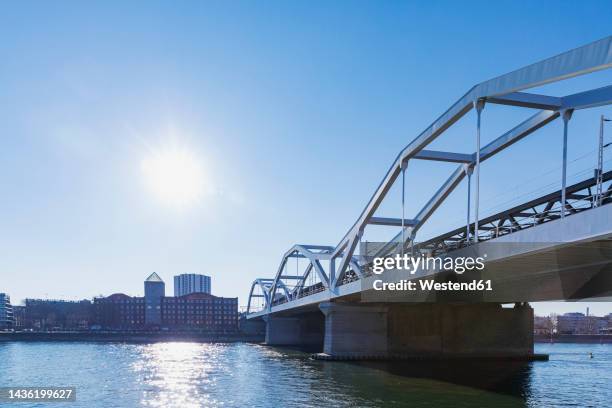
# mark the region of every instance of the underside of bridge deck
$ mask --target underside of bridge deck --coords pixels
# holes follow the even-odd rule
[[[321,313],[316,311],[303,314],[296,316],[280,316],[268,315],[263,318],[266,323],[265,339],[266,345],[285,346],[314,347],[322,347],[325,333],[324,326],[325,322],[324,317]]]
[[[391,303],[385,304],[361,304],[337,302],[325,302],[320,305],[321,313],[313,312],[298,316],[266,316],[266,343],[272,345],[295,346],[318,346],[325,355],[336,359],[403,358],[443,358],[447,357],[528,358],[533,355],[533,310],[527,303],[518,303],[508,308],[495,303],[467,304],[442,304],[438,303],[404,304]]]

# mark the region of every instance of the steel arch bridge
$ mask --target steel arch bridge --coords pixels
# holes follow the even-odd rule
[[[398,246],[402,248],[418,247],[415,241],[416,234],[455,188],[466,178],[468,183],[468,214],[465,228],[441,236],[441,240],[429,240],[426,245],[445,245],[451,237],[456,247],[488,239],[492,220],[486,219],[484,223],[479,219],[479,194],[480,164],[558,118],[564,122],[561,189],[553,202],[558,202],[558,208],[553,215],[552,204],[546,207],[546,215],[538,215],[537,224],[574,214],[571,203],[577,196],[575,185],[569,192],[566,182],[568,125],[575,111],[612,104],[612,85],[559,97],[542,94],[523,92],[529,89],[606,69],[612,67],[612,35],[600,40],[524,67],[476,85],[469,90],[399,153],[356,221],[336,246],[308,245],[295,245],[284,254],[274,278],[257,279],[252,283],[247,308],[247,315],[252,313],[252,298],[261,297],[265,303],[263,312],[270,312],[274,305],[289,302],[326,290],[333,296],[341,285],[364,278],[364,266],[355,255],[357,246],[369,224],[400,228],[400,232],[376,254],[383,255]],[[410,160],[423,160],[457,164],[456,168],[413,218],[383,218],[374,215],[398,178],[402,176],[402,208],[404,204],[405,173]],[[534,114],[484,146],[480,145],[481,114],[487,104],[505,105],[537,110]],[[473,109],[477,115],[475,129],[476,151],[471,154],[430,150],[425,148]],[[602,186],[611,176],[602,177],[601,166],[593,186],[599,193],[588,200],[594,207],[610,202],[610,191],[603,192]],[[303,272],[295,275],[288,274],[285,267],[289,258],[305,258],[308,264]],[[498,225],[525,215],[525,211],[499,215]],[[469,208],[471,177],[475,176],[473,217]],[[305,286],[306,279],[314,274],[317,278],[317,285]],[[263,293],[254,293],[257,288]]]
[[[298,244],[289,249],[282,257],[277,273],[274,278],[264,279],[260,278],[253,281],[249,294],[249,299],[246,313],[250,312],[253,298],[258,297],[264,298],[266,306],[283,301],[290,301],[314,293],[330,289],[330,276],[328,268],[325,268],[324,263],[331,261],[335,247],[315,245],[302,245]],[[291,275],[284,271],[290,258],[307,260],[307,266],[302,274]],[[357,258],[353,256],[353,258],[349,263],[347,274],[359,278],[363,276]],[[315,287],[306,287],[307,279],[315,274],[318,282]],[[285,281],[290,281],[295,284],[289,289]],[[261,294],[253,293],[257,287],[261,290]],[[282,296],[278,297],[277,290],[282,290]]]

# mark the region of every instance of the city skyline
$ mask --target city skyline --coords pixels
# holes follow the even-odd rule
[[[349,10],[329,6],[328,10],[290,8],[274,2],[275,19],[255,7],[247,11],[211,5],[188,9],[160,5],[140,13],[125,13],[98,5],[93,12],[75,5],[69,15],[45,5],[26,13],[17,5],[7,5],[1,46],[7,58],[0,73],[7,90],[0,97],[7,140],[0,154],[5,170],[0,177],[5,199],[0,204],[5,265],[0,275],[0,292],[8,293],[15,304],[26,297],[79,298],[118,292],[140,294],[139,278],[156,270],[162,277],[200,269],[213,277],[219,296],[237,296],[244,305],[252,279],[274,274],[282,253],[295,243],[336,244],[355,219],[398,150],[404,146],[464,90],[482,80],[608,35],[608,22],[596,2],[569,13],[562,13],[569,1],[554,9],[542,4],[509,5],[504,17],[482,7],[469,11],[447,3],[452,12],[433,29],[428,26],[440,6],[393,4],[381,9],[364,3]],[[518,196],[558,181],[556,172],[533,182],[521,168],[490,174],[483,165],[483,205],[489,213]],[[593,166],[589,153],[595,148],[598,116],[608,107],[572,120],[570,139],[570,176]],[[560,151],[540,153],[548,140],[559,137],[560,127],[555,125],[520,150],[525,163],[535,163],[545,172],[559,164]],[[434,218],[431,234],[460,226],[465,214],[450,210],[465,195],[459,190]],[[534,304],[536,312],[549,310],[582,311],[586,303]],[[195,182],[180,190],[163,170],[178,163],[181,175]],[[482,136],[489,141],[499,130],[486,115],[497,113],[487,106]],[[472,149],[472,138],[447,139],[441,148]],[[610,312],[610,303],[588,303],[600,316]],[[411,190],[410,205],[416,208],[427,192]],[[436,174],[418,179],[418,187],[437,184]],[[605,83],[611,74],[601,72],[588,81]],[[572,92],[570,88],[552,88],[553,95]],[[397,215],[399,204],[386,206],[387,213]],[[359,168],[350,164],[367,153]],[[304,39],[316,39],[317,45],[304,46]],[[180,23],[166,30],[165,19]],[[526,27],[513,26],[518,17]],[[526,192],[515,186],[528,183]],[[502,191],[496,183],[512,186]]]
[[[85,300],[89,300],[99,296],[106,296],[114,294],[124,294],[135,297],[144,296],[144,290],[141,288],[140,292],[128,293],[120,290],[110,293],[103,294],[102,293],[91,296],[63,296],[55,298],[47,296],[39,297],[27,296],[18,300],[17,304],[14,300],[11,305],[18,305],[23,303],[27,299],[35,299],[75,301]],[[175,296],[183,296],[176,294],[176,278],[186,275],[190,275],[205,276],[205,275],[187,273],[189,274],[181,273],[173,276],[172,282],[173,284],[171,293]],[[145,277],[150,278],[154,276],[160,279],[165,285],[166,281],[162,275],[155,272],[143,275]],[[205,291],[195,290],[189,293],[204,293],[211,294],[211,290]],[[211,285],[211,277],[208,276],[208,284],[207,288],[210,289]],[[10,296],[7,292],[6,294]]]

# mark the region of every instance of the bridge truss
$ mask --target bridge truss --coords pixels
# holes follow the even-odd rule
[[[379,253],[384,254],[393,248],[413,248],[430,252],[446,251],[564,217],[610,201],[610,190],[602,190],[601,185],[612,177],[611,173],[568,187],[566,185],[568,125],[575,111],[612,104],[612,85],[560,97],[524,92],[529,89],[606,69],[612,67],[612,35],[600,40],[530,65],[481,83],[473,87],[400,152],[356,221],[336,246],[296,245],[284,254],[274,278],[256,279],[252,284],[246,313],[252,313],[252,299],[259,297],[265,300],[264,310],[270,311],[273,306],[326,290],[333,294],[344,284],[364,277],[364,266],[354,254],[367,226],[378,225],[400,228],[400,232]],[[564,125],[563,140],[563,160],[561,190],[482,220],[478,217],[479,203],[480,164],[556,119],[561,119]],[[375,213],[398,178],[402,175],[402,203],[404,199],[404,176],[410,160],[424,160],[457,164],[456,168],[422,208],[413,218],[376,218]],[[474,176],[474,216],[472,220],[469,206],[466,226],[419,244],[415,242],[416,233],[451,193],[467,176],[469,189]],[[480,132],[482,111],[487,104],[494,104],[536,109],[536,113],[484,146],[480,146]],[[477,148],[472,154],[430,150],[425,148],[472,110],[476,113],[475,139]],[[306,259],[307,266],[303,271],[292,275],[287,272],[287,261],[291,258]],[[308,278],[316,278],[316,284],[306,285]],[[593,194],[591,188],[600,193]]]

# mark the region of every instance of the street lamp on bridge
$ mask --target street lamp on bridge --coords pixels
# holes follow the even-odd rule
[[[594,206],[600,206],[602,203],[602,195],[603,173],[603,149],[611,144],[609,143],[604,146],[604,123],[612,120],[603,116],[605,115],[601,115],[600,120],[599,144],[598,151],[598,162],[597,167],[595,171],[596,181],[596,193],[594,201]]]

